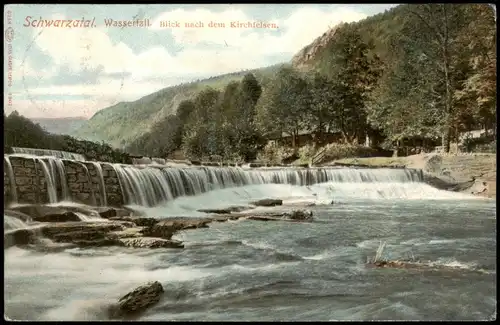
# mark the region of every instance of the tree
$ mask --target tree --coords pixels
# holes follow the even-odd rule
[[[491,129],[496,134],[496,42],[495,13],[489,5],[483,4],[473,4],[463,8],[466,18],[465,27],[465,31],[459,34],[456,41],[463,49],[460,53],[463,60],[468,63],[466,75],[460,80],[462,81],[454,95],[454,99],[461,107],[460,113],[468,117],[469,124],[478,124],[485,128],[486,132]],[[470,123],[473,118],[477,123]]]
[[[379,68],[380,62],[379,58],[375,55],[370,57],[370,52],[374,45],[365,43],[354,26],[350,25],[344,25],[344,27],[337,32],[336,46],[332,52],[330,62],[331,66],[326,72],[334,82],[332,86],[332,96],[330,100],[335,103],[332,107],[331,117],[336,126],[341,132],[346,142],[351,143],[362,140],[367,124],[366,105],[370,97],[369,97],[376,84],[380,74]]]
[[[183,143],[184,150],[187,156],[201,158],[207,155],[214,155],[219,153],[222,146],[217,131],[217,126],[221,125],[221,116],[218,103],[220,94],[218,90],[208,87],[197,94],[193,101],[194,105],[194,109],[189,115],[187,124],[185,125]]]
[[[262,138],[256,127],[255,121],[256,113],[256,105],[262,93],[262,88],[258,81],[253,74],[247,73],[244,77],[239,86],[237,101],[235,104],[238,118],[234,122],[234,127],[236,127],[236,140],[239,153],[246,161],[255,159],[258,150],[263,144]]]
[[[456,126],[454,123],[455,105],[453,96],[456,89],[454,80],[457,70],[453,63],[457,56],[463,48],[459,47],[455,41],[463,30],[465,19],[465,5],[447,4],[424,4],[420,5],[407,5],[408,11],[415,19],[411,20],[407,30],[411,36],[412,40],[419,49],[421,54],[425,55],[428,59],[427,61],[438,74],[435,74],[434,87],[441,100],[439,104],[444,112],[443,139],[443,145],[446,152],[449,152],[453,133]]]
[[[434,137],[440,134],[439,124],[443,121],[443,111],[438,107],[441,99],[434,89],[435,71],[428,62],[428,58],[422,54],[409,37],[403,34],[393,36],[391,43],[391,51],[396,59],[391,62],[387,73],[381,78],[378,86],[372,94],[371,99],[367,107],[368,119],[371,125],[382,130],[390,142],[397,142],[404,139],[417,136]]]
[[[338,103],[338,95],[336,92],[335,83],[325,76],[317,71],[312,71],[308,76],[308,85],[310,100],[307,112],[307,116],[308,129],[317,135],[316,144],[322,143],[323,139],[323,135],[325,131],[331,131],[333,121],[332,117]]]
[[[277,73],[273,80],[265,90],[258,104],[259,120],[260,125],[268,134],[284,132],[292,136],[292,146],[296,148],[296,140],[300,130],[304,129],[307,124],[307,109],[310,104],[310,99],[307,82],[303,76],[297,71],[289,67],[283,67]]]

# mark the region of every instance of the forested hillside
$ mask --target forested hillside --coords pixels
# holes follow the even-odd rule
[[[120,150],[117,150],[106,144],[76,139],[68,135],[52,134],[43,129],[41,125],[21,115],[16,110],[8,116],[4,115],[4,154],[12,154],[11,147],[19,147],[56,150],[82,154],[89,160],[113,162],[114,163],[132,163],[131,157],[126,153]]]
[[[116,147],[122,148],[147,132],[157,123],[162,123],[163,119],[168,115],[175,114],[177,107],[183,100],[191,98],[206,87],[212,87],[215,89],[221,89],[231,81],[241,80],[246,72],[238,72],[222,75],[166,88],[146,96],[134,102],[123,102],[99,111],[89,120],[72,134],[80,138],[84,138],[93,141],[104,141]],[[274,73],[278,66],[270,66],[272,67],[263,68],[252,72],[260,78],[265,75]]]
[[[327,32],[292,59],[293,67],[283,66],[269,77],[259,78],[248,73],[242,82],[231,82],[223,90],[207,87],[192,100],[181,102],[176,115],[166,117],[132,143],[127,149],[135,153],[163,157],[180,148],[187,156],[193,158],[216,156],[249,160],[256,156],[270,137],[283,132],[296,138],[300,131],[307,130],[316,134],[316,143],[322,144],[323,134],[332,131],[340,132],[344,142],[351,145],[363,142],[366,135],[382,135],[386,140],[384,145],[389,148],[401,141],[410,138],[426,138],[432,143],[442,143],[447,150],[461,133],[483,127],[489,135],[496,134],[496,31],[494,11],[489,5],[426,4],[422,5],[401,5],[391,10],[356,23],[342,24]]]
[[[366,19],[355,24],[341,26],[329,41],[317,40],[316,43],[326,43],[326,46],[313,49],[314,55],[294,57],[294,62],[297,67],[313,69],[332,75],[338,74],[339,65],[334,63],[337,51],[350,51],[342,42],[344,32],[350,28],[354,29],[377,58],[381,74],[378,81],[371,91],[370,99],[365,104],[367,119],[373,127],[381,129],[391,142],[408,137],[418,136],[427,137],[444,137],[445,148],[462,133],[470,130],[483,128],[496,135],[496,32],[495,13],[492,7],[486,4],[470,4],[466,5],[450,4],[444,5],[426,4],[424,5],[402,5],[384,13]]]

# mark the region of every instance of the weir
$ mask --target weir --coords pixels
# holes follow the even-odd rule
[[[121,206],[129,204],[152,207],[180,196],[191,196],[218,189],[259,184],[286,184],[304,186],[327,182],[346,183],[398,183],[419,182],[423,180],[422,171],[413,169],[358,169],[333,167],[329,168],[270,168],[248,169],[237,167],[208,167],[204,166],[182,167],[175,167],[155,164],[146,166],[115,164],[105,162],[85,161],[62,159],[51,156],[42,156],[30,157],[14,154],[4,156],[4,203],[54,203],[62,201],[71,201],[94,206]]]
[[[68,159],[80,161],[87,161],[84,155],[76,153],[57,150],[43,149],[28,148],[18,147],[12,147],[12,152],[15,154],[21,154],[35,156],[50,156],[63,159]]]

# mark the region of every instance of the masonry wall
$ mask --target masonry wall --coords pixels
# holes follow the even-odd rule
[[[94,206],[104,206],[103,192],[106,193],[106,202],[108,206],[123,206],[123,200],[120,185],[116,173],[112,167],[107,163],[77,162],[69,160],[62,160],[64,165],[65,177],[71,201]],[[42,161],[46,162],[47,168],[50,168],[49,159],[41,157],[36,159],[10,156],[14,180],[13,179],[17,192],[17,199],[18,203],[38,203],[42,204],[49,203],[49,188],[44,171],[44,167]],[[4,205],[14,202],[11,187],[12,181],[9,175],[8,164],[4,158]],[[55,190],[59,202],[63,196],[63,185],[64,179],[61,179],[60,174],[56,171],[53,175],[52,183],[53,185],[50,189]],[[97,164],[101,166],[105,191],[103,191],[98,169]]]

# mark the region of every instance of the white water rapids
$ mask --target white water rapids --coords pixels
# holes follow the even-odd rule
[[[76,161],[71,161],[81,165],[90,188],[92,188],[92,180],[96,179],[100,194],[92,192],[91,199],[96,203],[96,195],[101,195],[99,202],[106,205],[107,199],[107,186],[102,166],[110,165],[116,173],[124,202],[128,205],[152,208],[169,204],[177,198],[194,197],[203,200],[203,196],[212,198],[206,204],[212,205],[214,192],[223,196],[214,201],[220,202],[239,201],[249,192],[253,196],[288,196],[291,191],[300,192],[312,190],[304,186],[315,186],[316,200],[325,201],[347,197],[379,199],[392,199],[396,198],[415,199],[427,198],[432,199],[459,197],[459,194],[440,191],[422,183],[422,171],[411,169],[363,169],[341,168],[271,168],[249,169],[238,167],[172,167],[158,165],[150,166],[142,166]],[[21,155],[4,155],[4,163],[11,186],[10,191],[12,203],[16,203],[17,197],[16,177],[10,160],[11,156],[31,159],[38,163],[45,178],[45,184],[49,198],[49,203],[54,203],[72,200],[64,161],[59,158]],[[91,166],[97,175],[93,177],[88,170]],[[246,190],[233,190],[239,187]]]
[[[313,203],[314,223],[302,223],[243,221],[212,223],[210,227],[180,232],[173,238],[185,242],[185,249],[134,249],[119,247],[73,248],[47,253],[15,247],[5,249],[5,311],[11,319],[22,320],[107,320],[106,308],[135,287],[149,281],[161,281],[166,293],[157,305],[148,310],[141,320],[209,320],[217,321],[252,320],[256,321],[297,320],[377,320],[485,319],[496,305],[495,276],[496,251],[494,202],[470,195],[439,190],[423,183],[420,170],[325,168],[293,169],[249,169],[233,167],[135,166],[110,164],[116,172],[125,201],[132,209],[142,211],[144,215],[165,218],[176,216],[207,216],[196,210],[249,204],[255,200],[271,198],[283,199],[283,210],[295,204]],[[457,267],[454,271],[373,270],[365,267],[366,258],[374,254],[380,241],[386,241],[389,253],[396,259],[410,253],[439,265]],[[36,157],[43,160],[46,167],[41,170],[58,190],[51,206],[79,205],[71,201],[65,177],[64,160],[53,157]],[[32,223],[4,213],[5,232],[28,227]],[[91,207],[81,208],[77,214],[81,221],[98,221]],[[102,194],[107,185],[102,168],[95,168]],[[7,171],[6,177],[12,177],[11,184],[15,184],[15,173]],[[9,158],[4,156],[5,167],[9,169]],[[89,167],[97,162],[79,162]]]

